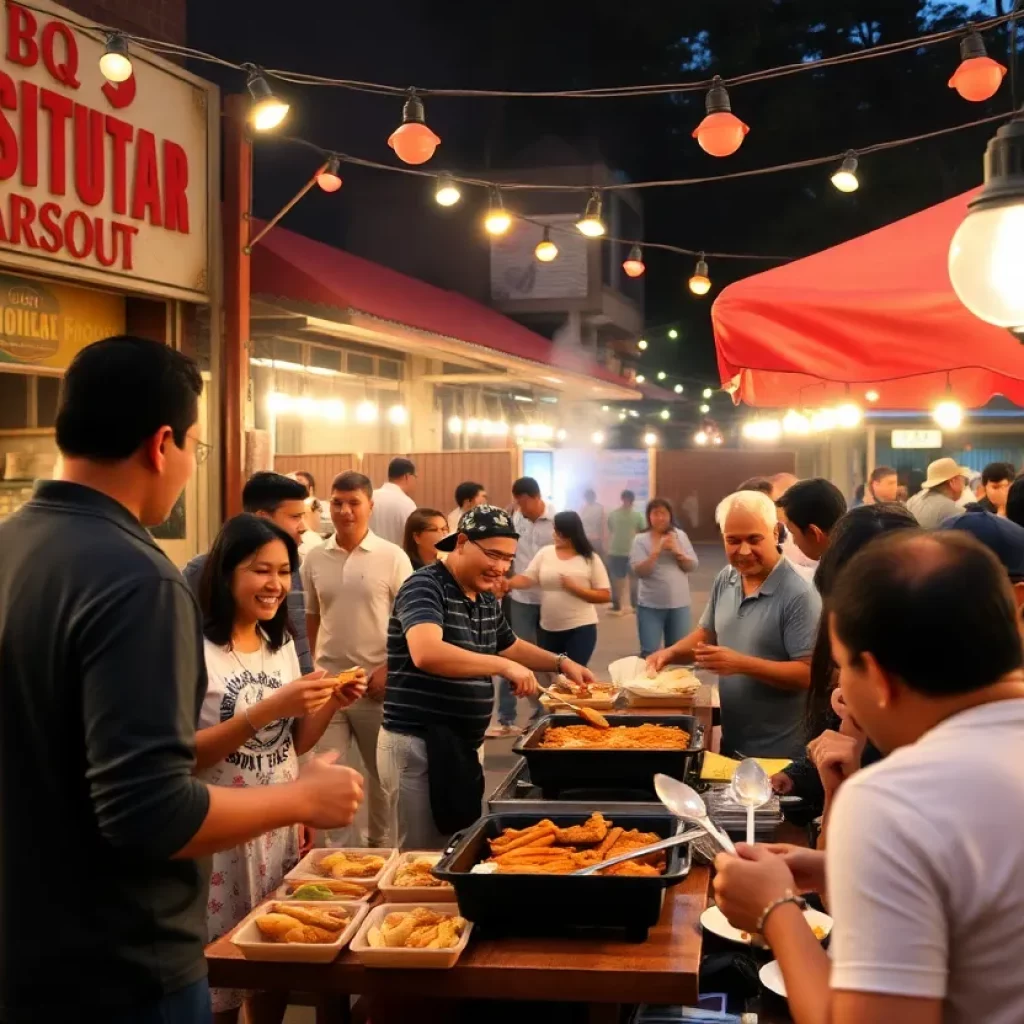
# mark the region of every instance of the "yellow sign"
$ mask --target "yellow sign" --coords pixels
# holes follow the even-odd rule
[[[0,371],[5,362],[52,368],[66,368],[76,353],[91,342],[125,332],[125,301],[122,297],[65,285],[47,283],[0,273]]]

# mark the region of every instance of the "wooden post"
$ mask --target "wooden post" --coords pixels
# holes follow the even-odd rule
[[[242,511],[241,494],[244,483],[244,448],[249,378],[250,298],[250,258],[248,251],[250,232],[252,149],[246,125],[249,102],[244,95],[228,95],[224,102],[224,203],[223,207],[224,263],[224,325],[221,394],[221,432],[223,441],[222,476],[224,517],[236,515]]]

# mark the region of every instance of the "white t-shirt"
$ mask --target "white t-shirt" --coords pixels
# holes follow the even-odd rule
[[[404,532],[407,519],[416,508],[416,503],[397,484],[386,482],[373,491],[373,507],[369,523],[370,530],[378,536],[394,544],[401,546],[404,539]]]
[[[552,632],[563,631],[590,624],[596,624],[598,620],[596,606],[562,588],[560,579],[562,575],[573,577],[590,589],[610,589],[610,583],[606,569],[600,558],[595,553],[589,560],[579,555],[564,560],[559,557],[553,544],[539,550],[523,573],[539,585],[541,594],[540,628]]]
[[[294,645],[290,640],[272,654],[264,643],[263,650],[249,653],[234,651],[205,640],[204,648],[208,685],[198,724],[199,729],[211,727],[243,713],[282,686],[302,676]],[[293,719],[280,719],[267,726],[219,763],[201,772],[200,777],[210,784],[229,786],[256,786],[293,781],[298,775],[298,761],[293,742]]]
[[[1020,975],[1024,957],[1024,714],[1024,698],[991,703],[965,711],[941,723],[916,742],[852,777],[840,790],[830,822],[827,864],[830,910],[835,919],[831,942],[833,989],[944,999],[943,1024],[1020,1024],[1024,1019],[1024,987]]]

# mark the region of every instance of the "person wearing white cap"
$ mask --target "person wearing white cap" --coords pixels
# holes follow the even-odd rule
[[[907,507],[924,529],[936,529],[946,520],[961,513],[963,509],[958,503],[965,489],[965,477],[963,469],[951,458],[945,457],[929,463],[927,476],[920,491],[908,500]]]

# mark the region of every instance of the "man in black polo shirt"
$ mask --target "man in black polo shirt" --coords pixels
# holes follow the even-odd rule
[[[493,708],[495,675],[508,679],[519,697],[537,693],[536,671],[559,672],[578,683],[594,681],[591,672],[563,655],[555,655],[516,637],[503,615],[496,595],[515,556],[518,536],[506,511],[483,504],[462,515],[458,532],[438,541],[436,549],[450,553],[445,562],[435,562],[409,577],[399,590],[388,630],[388,670],[383,725],[378,742],[378,772],[392,815],[392,838],[401,849],[434,849],[443,847],[452,833],[474,821],[479,815],[484,788],[479,752]]]
[[[163,344],[131,337],[114,337],[83,348],[65,374],[55,435],[63,460],[60,479],[39,484],[34,498],[0,528],[0,1023],[37,1024],[75,1020],[120,1024],[200,1024],[211,1019],[205,964],[207,878],[197,859],[295,822],[335,828],[351,821],[361,797],[361,779],[349,769],[331,766],[332,754],[310,764],[295,784],[247,789],[209,787],[194,777],[194,725],[207,688],[199,611],[186,583],[144,528],[165,521],[198,461],[209,449],[198,437],[197,418],[202,381],[195,363]]]

